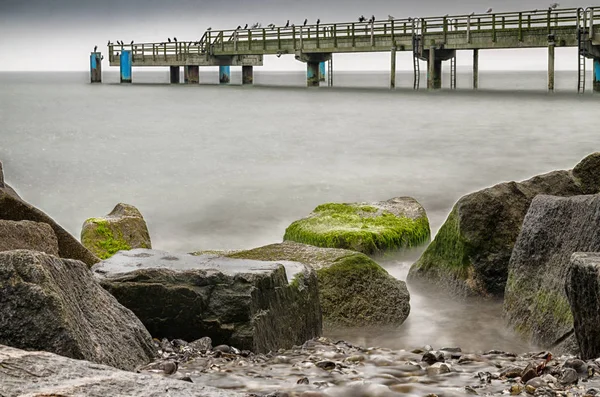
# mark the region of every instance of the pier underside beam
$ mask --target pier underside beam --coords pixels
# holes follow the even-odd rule
[[[170,83],[173,84],[179,84],[180,82],[180,70],[179,66],[170,66]]]
[[[230,68],[230,66],[219,66],[219,83],[222,84],[229,84],[231,79]]]
[[[253,66],[249,66],[246,65],[242,66],[242,84],[245,85],[252,85],[253,83]]]
[[[90,77],[91,83],[102,83],[102,76],[101,63],[102,57],[101,53],[97,52],[92,52],[90,55]]]
[[[594,58],[593,61],[593,91],[596,92],[600,92],[600,58]]]
[[[474,49],[473,52],[473,89],[476,90],[478,89],[479,81],[479,49]]]
[[[132,55],[131,51],[123,50],[120,55],[120,83],[132,83]]]
[[[184,82],[187,84],[198,84],[199,82],[199,66],[195,65],[191,65],[189,66],[185,66],[184,69]]]

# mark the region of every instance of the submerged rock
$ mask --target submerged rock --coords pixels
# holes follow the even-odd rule
[[[592,359],[600,357],[600,253],[574,253],[571,258],[570,265],[566,280],[566,291],[574,321],[574,329],[581,355],[583,359]],[[585,371],[578,368],[571,363],[572,367],[579,372],[587,372],[587,365]],[[578,366],[583,366],[578,362]]]
[[[440,288],[454,295],[465,296],[503,297],[508,275],[508,266],[512,251],[522,226],[525,216],[534,197],[540,194],[559,196],[572,196],[600,192],[600,159],[600,152],[587,157],[578,164],[573,171],[557,171],[534,177],[526,181],[504,183],[464,196],[457,202],[432,242],[417,262],[412,266],[408,276],[409,282],[422,281],[434,283]]]
[[[38,251],[57,256],[59,255],[58,242],[57,238],[52,228],[46,223],[27,221],[12,221],[0,220],[0,252],[21,249]]]
[[[206,336],[210,337],[215,345],[225,344],[257,352],[263,352],[299,345],[311,338],[321,334],[322,324],[316,273],[311,268],[300,263],[286,262],[265,262],[234,259],[208,255],[198,256],[176,254],[154,250],[136,249],[121,252],[93,267],[93,272],[99,277],[101,284],[123,304],[138,316],[154,337],[173,339],[177,338],[191,341]]]
[[[283,243],[270,245],[246,251],[241,251],[228,255],[228,257],[272,261],[293,261],[306,264],[315,268],[318,276],[320,300],[325,326],[332,327],[391,326],[401,325],[410,313],[410,296],[405,283],[388,274],[382,267],[365,255],[347,250],[316,247],[288,241]]]
[[[73,358],[87,360],[123,369],[130,370],[151,360],[156,353],[149,333],[131,311],[122,306],[99,285],[85,264],[78,261],[57,258],[43,253],[21,250],[0,253],[0,344],[31,350],[43,350]]]
[[[600,195],[564,198],[548,196],[539,196],[534,199],[524,221],[521,233],[515,245],[510,262],[504,305],[505,316],[513,328],[539,346],[549,347],[560,341],[562,345],[553,348],[559,352],[576,350],[576,344],[572,336],[563,341],[573,328],[573,318],[565,290],[565,282],[572,254],[578,251],[600,251]]]
[[[170,396],[193,397],[201,396],[220,397],[228,397],[241,396],[237,392],[218,389],[188,382],[177,380],[174,375],[168,376],[141,374],[119,370],[108,366],[95,364],[86,361],[76,360],[45,352],[31,352],[0,345],[0,396],[78,396],[95,397],[118,396],[141,397],[159,397]]]
[[[90,266],[99,261],[99,259],[89,251],[72,236],[45,213],[29,204],[19,197],[13,189],[4,182],[0,186],[0,220],[22,221],[26,220],[35,222],[46,223],[52,228],[58,241],[58,253],[60,257],[65,258],[79,260]]]
[[[119,203],[115,207],[106,217],[98,218],[91,218],[86,220],[83,226],[81,234],[81,240],[84,246],[101,259],[105,259],[113,255],[120,250],[129,250],[137,248],[151,248],[151,242],[147,226],[145,221],[138,209],[133,206],[127,204]]]
[[[415,199],[408,197],[398,197],[387,201],[371,203],[332,203],[320,205],[306,218],[294,222],[286,229],[284,240],[308,244],[320,247],[348,249],[368,254],[383,253],[387,251],[417,246],[428,242],[430,238],[429,222],[425,210]]]

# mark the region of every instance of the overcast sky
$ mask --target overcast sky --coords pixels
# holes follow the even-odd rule
[[[159,41],[175,36],[182,40],[198,40],[209,25],[214,29],[231,29],[241,24],[257,22],[283,24],[288,19],[300,24],[305,18],[313,21],[320,17],[322,22],[339,22],[354,21],[359,14],[367,16],[374,14],[384,20],[390,13],[397,18],[483,12],[490,6],[497,12],[547,8],[550,2],[543,0],[420,0],[416,1],[392,0],[151,0],[0,0],[0,71],[49,70],[87,70],[89,53],[96,44],[106,54],[106,41],[122,40],[126,42],[133,40],[146,42]],[[546,49],[516,50],[485,51],[480,54],[480,70],[544,70],[547,66]],[[335,67],[339,70],[386,70],[389,66],[389,54],[349,54],[336,56]],[[266,56],[264,70],[302,70],[306,67],[291,56],[279,57]],[[576,49],[557,49],[556,69],[577,69]],[[411,70],[410,53],[400,53],[398,60],[398,69]],[[458,67],[471,65],[471,55],[467,52],[458,52]],[[572,0],[561,0],[561,8],[587,6]]]

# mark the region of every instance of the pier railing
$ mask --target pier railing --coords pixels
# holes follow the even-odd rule
[[[276,26],[246,29],[207,31],[199,41],[153,43],[113,44],[109,46],[109,55],[111,62],[124,50],[131,51],[134,63],[137,61],[169,59],[181,60],[193,55],[213,55],[225,52],[232,55],[237,52],[261,54],[270,53],[284,53],[291,48],[296,51],[305,49],[304,43],[310,41],[312,50],[323,48],[335,50],[343,40],[343,46],[360,44],[361,49],[376,45],[376,39],[386,38],[394,47],[397,39],[433,34],[442,36],[445,44],[447,36],[461,34],[470,44],[472,35],[484,32],[491,37],[491,43],[495,42],[498,36],[507,33],[516,35],[521,42],[525,34],[550,35],[554,29],[561,28],[586,29],[593,35],[594,30],[600,23],[600,6],[587,8],[549,9],[514,12],[461,15],[448,15],[441,17],[407,18],[369,22],[353,22],[286,27]]]

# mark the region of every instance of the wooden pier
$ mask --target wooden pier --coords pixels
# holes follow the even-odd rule
[[[451,61],[451,87],[456,89],[456,50],[473,50],[473,89],[478,87],[478,62],[481,49],[548,48],[548,90],[554,90],[554,57],[556,47],[577,47],[579,60],[578,92],[584,92],[586,87],[585,58],[594,59],[593,86],[595,91],[600,91],[600,6],[583,8],[548,9],[513,12],[399,19],[368,22],[354,22],[298,26],[208,31],[198,41],[121,44],[108,45],[109,66],[119,66],[125,75],[123,82],[131,81],[131,67],[166,66],[171,68],[171,83],[179,82],[179,67],[185,67],[185,76],[193,76],[186,83],[197,83],[198,66],[220,66],[220,83],[229,83],[229,66],[242,66],[244,84],[252,84],[253,66],[262,66],[264,55],[294,55],[295,59],[307,64],[307,86],[318,86],[322,76],[323,62],[329,62],[328,84],[333,86],[333,53],[391,52],[390,87],[395,87],[396,55],[398,51],[409,51],[413,53],[414,89],[420,88],[420,60],[427,63],[427,88],[441,89],[442,61]],[[91,53],[97,57],[100,53]]]

